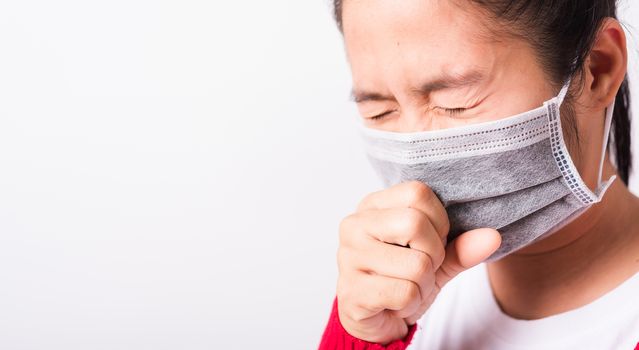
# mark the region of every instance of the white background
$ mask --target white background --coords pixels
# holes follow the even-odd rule
[[[348,100],[350,77],[341,42],[326,1],[184,1],[117,0],[107,1],[0,1],[0,349],[316,349],[328,317],[336,286],[337,226],[365,194],[381,186],[366,161],[355,131],[356,110]],[[639,28],[630,41],[635,101],[639,102],[637,58]],[[639,27],[639,3],[632,0],[632,6],[622,5],[620,13],[629,24]],[[632,187],[639,190],[639,179],[635,176]],[[634,129],[635,147],[639,135]]]

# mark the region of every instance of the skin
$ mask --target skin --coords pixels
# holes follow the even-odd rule
[[[534,51],[524,39],[505,35],[498,36],[486,29],[489,22],[473,5],[433,0],[346,0],[343,9],[343,27],[345,47],[353,78],[353,94],[364,122],[368,127],[395,132],[411,132],[450,128],[504,118],[538,107],[558,93],[558,87],[551,84]],[[441,239],[446,236],[448,224],[441,206],[426,186],[415,183],[406,183],[368,195],[353,214],[344,219],[340,227],[338,302],[340,320],[349,333],[361,339],[386,344],[407,334],[407,325],[413,324],[430,306],[441,288],[460,272],[475,265],[491,254],[500,244],[499,235],[492,229],[480,229],[465,233],[444,249]],[[590,303],[616,287],[639,271],[639,201],[618,178],[600,202],[553,235],[487,265],[493,293],[503,312],[515,318],[533,320],[568,311]],[[603,140],[605,107],[613,101],[626,73],[627,59],[625,34],[617,20],[607,19],[584,66],[584,80],[572,84],[575,126],[579,133],[579,143],[569,145],[571,155],[584,181],[594,191]],[[440,76],[461,77],[476,72],[468,81],[443,88]],[[607,156],[604,163],[604,180],[616,173]],[[424,84],[435,80],[438,84]]]

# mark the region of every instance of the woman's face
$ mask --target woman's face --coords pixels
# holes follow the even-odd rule
[[[543,69],[533,48],[524,39],[500,34],[484,12],[470,1],[402,0],[343,0],[342,23],[346,51],[353,78],[353,95],[366,127],[402,133],[443,129],[501,119],[539,107],[558,93]],[[598,57],[589,57],[586,63],[590,67],[585,74],[585,85],[590,87],[576,96],[572,105],[575,118],[564,130],[571,156],[581,176],[592,191],[597,187],[597,175],[603,141],[603,101],[609,102],[609,90],[616,92],[619,85],[606,84],[614,79],[620,84],[625,72],[625,48],[616,42],[618,36],[624,43],[623,31],[615,23],[600,42]],[[541,251],[563,245],[562,236],[554,235],[522,250],[532,252]],[[590,210],[581,221],[585,222],[598,214]],[[605,165],[612,171],[607,160]]]
[[[505,118],[540,106],[556,94],[541,68],[532,49],[525,40],[502,36],[491,32],[486,25],[490,23],[479,9],[469,2],[456,4],[451,1],[422,0],[345,0],[343,10],[343,27],[346,50],[353,77],[353,95],[366,126],[387,131],[408,132],[442,129]]]

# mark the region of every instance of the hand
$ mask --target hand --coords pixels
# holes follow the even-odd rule
[[[384,345],[406,336],[409,326],[415,324],[428,309],[444,285],[461,272],[483,261],[499,247],[501,239],[497,230],[485,228],[469,231],[461,235],[445,247],[450,224],[444,207],[432,190],[422,182],[412,180],[368,195],[361,201],[355,212],[342,220],[339,229],[339,246],[337,254],[339,273],[337,286],[338,314],[342,325],[349,334],[363,340]]]

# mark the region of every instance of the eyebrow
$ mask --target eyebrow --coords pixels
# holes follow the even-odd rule
[[[455,75],[451,74],[444,74],[430,81],[420,84],[418,88],[414,88],[413,91],[420,94],[428,94],[437,91],[464,87],[476,84],[484,79],[484,74],[479,71],[475,70],[462,74]],[[357,103],[372,101],[390,101],[394,100],[394,97],[380,93],[369,91],[362,91],[354,89],[351,92],[351,100]]]

